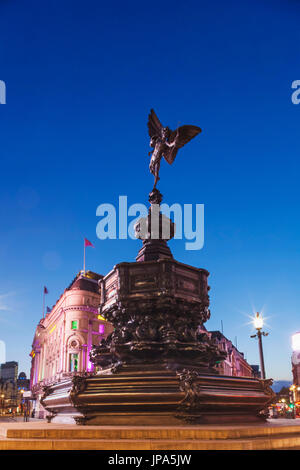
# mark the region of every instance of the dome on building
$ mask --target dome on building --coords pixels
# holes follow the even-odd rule
[[[83,290],[92,292],[97,293],[99,292],[99,289],[97,281],[92,279],[88,279],[83,277],[76,279],[76,280],[72,285],[70,289],[70,290],[74,290],[78,289],[79,290]]]
[[[26,380],[27,377],[25,373],[24,372],[20,372],[20,374],[18,376],[18,380]]]

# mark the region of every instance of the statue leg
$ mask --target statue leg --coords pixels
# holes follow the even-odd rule
[[[160,178],[159,177],[160,162],[158,162],[155,166],[155,173],[154,171],[155,176],[155,180],[154,184],[153,189],[156,188],[156,185]]]

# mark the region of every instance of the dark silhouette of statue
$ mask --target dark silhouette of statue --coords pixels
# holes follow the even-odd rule
[[[163,127],[156,114],[152,108],[148,118],[148,127],[150,138],[150,146],[153,147],[153,151],[148,153],[150,156],[152,152],[150,164],[150,171],[155,177],[154,185],[153,189],[155,189],[159,178],[160,161],[163,156],[169,164],[172,164],[177,154],[179,148],[182,147],[202,131],[199,127],[191,125],[184,125],[173,131],[168,127]]]

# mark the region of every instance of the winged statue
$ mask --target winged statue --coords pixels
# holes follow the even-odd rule
[[[153,190],[155,189],[158,181],[159,181],[159,174],[161,158],[164,157],[169,164],[173,163],[179,149],[181,148],[202,131],[199,127],[192,125],[184,125],[173,131],[168,127],[164,127],[159,120],[153,109],[151,109],[148,119],[148,128],[150,139],[150,147],[154,148],[149,154],[151,158],[149,167],[151,172],[155,178]]]

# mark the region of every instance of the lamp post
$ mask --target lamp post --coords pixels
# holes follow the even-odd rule
[[[1,413],[4,414],[4,399],[5,395],[3,394],[1,394]]]
[[[256,327],[257,332],[256,334],[251,336],[251,338],[258,338],[259,350],[260,359],[261,373],[261,378],[264,379],[266,378],[264,360],[262,342],[262,336],[266,336],[269,334],[262,331],[263,323],[263,319],[261,315],[257,312],[253,321],[255,329]]]
[[[24,391],[22,388],[20,391],[21,396],[20,399],[21,397],[20,404],[20,410],[21,414],[22,414],[24,410],[23,401],[23,395]]]
[[[296,418],[295,400],[295,394],[296,386],[294,385],[292,385],[289,390],[290,390],[289,397],[290,395],[290,403],[292,410],[292,418]]]

